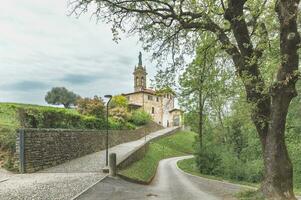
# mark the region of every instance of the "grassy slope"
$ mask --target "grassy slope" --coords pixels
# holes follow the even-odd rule
[[[132,179],[139,180],[139,181],[148,182],[153,176],[156,172],[157,166],[160,160],[171,157],[181,156],[193,153],[193,146],[195,139],[196,134],[192,132],[182,131],[170,136],[162,138],[154,142],[149,145],[149,149],[144,158],[134,163],[129,167],[119,172],[121,174]]]

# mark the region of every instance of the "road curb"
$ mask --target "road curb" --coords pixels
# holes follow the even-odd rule
[[[106,175],[103,177],[99,180],[98,180],[94,183],[89,186],[82,191],[71,198],[70,200],[75,200],[90,189],[91,188],[95,186],[97,184],[102,181],[110,175]]]
[[[194,175],[184,171],[178,167],[178,162],[182,160],[193,158],[193,156],[191,157],[189,157],[178,160],[176,164],[176,168],[181,172],[187,175],[194,177],[201,178],[207,180],[216,182],[221,183],[227,184],[235,186],[238,186],[250,189],[258,189],[258,188],[246,185],[232,183],[225,180],[226,181],[223,181],[207,178],[200,176]]]

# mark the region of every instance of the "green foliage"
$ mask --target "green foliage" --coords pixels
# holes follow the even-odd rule
[[[80,97],[74,93],[73,92],[68,90],[64,87],[54,87],[47,93],[45,97],[45,101],[49,104],[58,105],[64,105],[65,108],[69,108],[71,105],[75,105],[77,100]]]
[[[254,190],[246,190],[248,191],[243,191],[239,193],[236,195],[238,199],[243,200],[265,200],[265,199],[262,193],[259,192]]]
[[[177,133],[160,139],[156,141],[151,143],[147,152],[144,158],[134,163],[130,166],[119,173],[123,175],[141,181],[147,182],[153,177],[156,172],[157,166],[160,160],[167,158],[172,157],[180,156],[193,153],[193,146],[196,134],[192,132],[182,131]]]
[[[180,169],[188,173],[198,176],[210,179],[222,181],[225,181],[225,178],[218,176],[211,175],[207,175],[200,173],[199,169],[196,163],[195,158],[192,158],[188,159],[180,160],[177,164]],[[232,183],[236,183],[246,185],[253,186],[251,187],[257,188],[258,186],[258,184],[251,183],[242,181],[234,180],[232,180],[228,179],[227,181]]]
[[[109,107],[110,105],[110,108],[120,107],[125,108],[129,107],[128,106],[128,101],[126,97],[121,95],[116,95],[115,97],[114,95],[111,101]]]
[[[138,110],[133,111],[131,116],[130,121],[134,124],[138,126],[144,125],[146,124],[152,119],[150,115],[146,112],[142,110],[138,109]]]
[[[105,116],[105,106],[103,101],[101,97],[95,96],[93,97],[95,98],[79,98],[77,101],[77,109],[80,114],[91,116],[95,116],[95,117],[103,119]]]
[[[217,150],[217,146],[204,146],[203,148],[198,151],[197,150],[196,158],[196,162],[199,169],[201,173],[208,175],[219,175],[220,173],[221,160],[220,151]]]
[[[246,114],[249,112],[248,107],[241,102],[233,106],[234,113],[224,118],[223,124],[228,128],[222,129],[219,124],[210,124],[207,120],[203,148],[198,148],[196,155],[196,162],[200,172],[206,175],[210,175],[219,176],[226,179],[256,183],[261,181],[263,177],[263,163],[261,155],[261,148],[259,138],[257,137],[256,130],[254,126]],[[240,108],[244,106],[244,110]]]
[[[130,118],[130,114],[127,110],[127,108],[123,107],[115,107],[111,109],[110,108],[109,114],[114,120],[122,124],[126,123],[129,119]]]
[[[101,129],[105,127],[104,119],[93,117],[89,117],[75,113],[68,112],[68,110],[49,107],[41,107],[39,108],[19,108],[18,111],[20,123],[21,127],[28,128],[55,128],[78,129]]]
[[[132,130],[136,129],[136,126],[130,122],[126,122],[124,123],[117,120],[112,117],[109,117],[109,129],[114,130]]]

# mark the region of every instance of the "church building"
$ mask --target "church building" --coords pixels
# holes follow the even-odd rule
[[[122,94],[128,99],[129,105],[131,109],[142,109],[151,115],[154,121],[159,124],[165,127],[180,126],[182,123],[182,110],[175,108],[175,96],[171,93],[159,93],[159,92],[149,88],[147,88],[147,76],[146,67],[142,65],[142,55],[140,51],[139,57],[139,61],[137,66],[135,66],[133,74],[134,86],[134,91],[130,93]]]

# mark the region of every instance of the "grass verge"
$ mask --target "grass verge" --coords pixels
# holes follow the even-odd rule
[[[192,154],[194,150],[193,145],[195,141],[196,134],[192,132],[184,131],[180,131],[174,134],[160,139],[149,144],[149,148],[144,157],[144,158],[134,163],[126,169],[120,171],[119,174],[120,174],[133,180],[138,180],[136,181],[148,183],[152,179],[156,172],[157,167],[160,160],[167,158],[187,155]]]
[[[237,184],[244,185],[256,188],[259,188],[260,183],[252,183],[234,180],[226,180],[220,177],[207,175],[201,174],[195,164],[195,162],[194,158],[189,158],[191,159],[180,160],[177,164],[180,169],[188,173],[193,175],[198,176],[205,178],[221,181],[225,181],[231,183]],[[251,189],[239,193],[235,196],[239,199],[242,200],[261,200],[265,199],[256,191]],[[295,194],[297,195],[301,195],[301,193],[300,189],[295,188]]]

